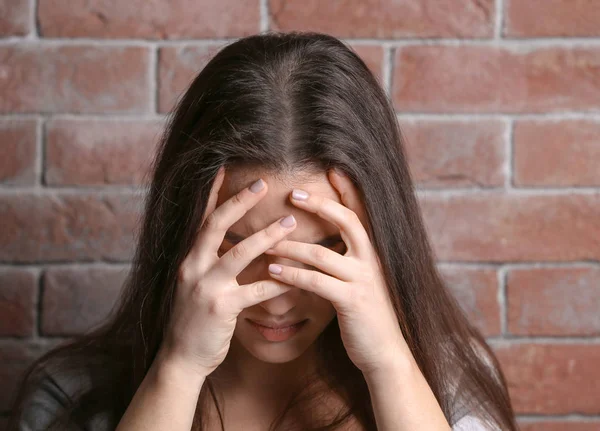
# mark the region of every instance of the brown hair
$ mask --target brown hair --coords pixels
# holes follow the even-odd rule
[[[13,409],[13,426],[28,393],[53,364],[58,371],[83,363],[91,378],[89,387],[74,396],[72,405],[56,423],[71,421],[82,425],[103,411],[115,428],[154,359],[169,318],[178,268],[190,249],[202,219],[213,180],[220,167],[250,167],[277,174],[303,171],[321,171],[336,167],[346,172],[361,194],[369,221],[369,234],[382,263],[401,330],[419,366],[451,425],[466,411],[505,430],[517,430],[505,379],[495,355],[480,333],[468,320],[440,277],[424,227],[404,149],[404,140],[393,108],[380,84],[357,54],[343,42],[326,34],[301,32],[279,33],[272,32],[241,38],[221,49],[191,83],[170,115],[152,166],[150,187],[147,195],[135,255],[118,305],[101,326],[40,357],[26,372]],[[317,340],[321,357],[320,373],[343,398],[347,407],[334,422],[323,424],[313,430],[333,430],[353,415],[367,430],[376,429],[370,398],[362,373],[350,362],[341,341],[336,317]],[[213,382],[209,375],[199,397],[203,401],[209,394],[217,404]],[[203,419],[201,401],[196,413],[195,426],[202,427]],[[287,407],[301,403],[301,393],[296,393]],[[271,428],[275,429],[285,415],[284,411]]]

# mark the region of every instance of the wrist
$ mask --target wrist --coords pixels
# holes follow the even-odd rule
[[[166,353],[162,348],[158,353],[152,366],[156,378],[160,384],[174,385],[183,390],[199,393],[202,386],[206,378],[207,374],[195,369],[184,361]]]
[[[413,375],[418,368],[418,366],[412,357],[408,358],[402,355],[397,355],[394,359],[388,362],[380,364],[379,366],[374,367],[370,370],[363,372],[366,382],[373,384],[377,382],[383,382],[390,379],[393,376],[403,376],[407,377]]]

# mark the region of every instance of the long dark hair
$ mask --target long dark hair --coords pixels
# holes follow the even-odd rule
[[[212,183],[219,168],[257,167],[268,173],[320,172],[335,167],[345,171],[361,194],[369,221],[368,231],[382,264],[401,330],[419,366],[451,425],[467,411],[506,430],[517,430],[505,379],[495,355],[479,331],[468,321],[439,274],[424,227],[404,149],[404,140],[392,105],[378,81],[355,52],[340,40],[321,33],[296,32],[282,33],[271,32],[242,38],[222,48],[198,74],[169,116],[153,164],[133,262],[117,306],[101,326],[41,356],[23,376],[21,388],[13,406],[13,425],[28,394],[44,376],[71,370],[80,363],[90,378],[88,387],[72,395],[73,403],[57,421],[87,424],[94,415],[102,414],[115,428],[145,376],[159,348],[170,313],[178,268],[190,249],[204,213]],[[312,425],[312,430],[334,430],[353,416],[368,430],[376,430],[372,406],[364,377],[346,356],[336,317],[318,339],[321,375],[346,403],[333,422]],[[216,399],[214,382],[208,375],[198,400]],[[199,401],[193,426],[202,427],[205,403]],[[290,401],[285,412],[310,397],[300,390]],[[285,411],[272,425],[272,430],[282,423]]]

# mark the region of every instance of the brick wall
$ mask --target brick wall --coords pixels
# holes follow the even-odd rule
[[[216,49],[233,39],[265,30],[313,30],[327,32],[350,42],[379,78],[393,101],[406,136],[409,157],[426,223],[444,277],[496,351],[504,367],[520,423],[525,431],[600,429],[600,199],[600,3],[593,0],[386,0],[375,1],[259,0],[148,1],[0,0],[0,387],[0,414],[6,415],[16,378],[27,363],[59,341],[91,328],[109,311],[127,272],[141,199],[144,172],[167,113],[185,86]]]

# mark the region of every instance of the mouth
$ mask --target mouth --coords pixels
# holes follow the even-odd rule
[[[288,340],[292,338],[302,330],[306,325],[308,318],[295,324],[289,325],[289,324],[284,327],[274,328],[264,326],[249,319],[248,318],[249,323],[261,334],[263,338],[271,342],[282,342]]]
[[[277,330],[281,330],[288,329],[294,327],[299,326],[307,321],[308,319],[301,320],[301,321],[286,323],[278,325],[273,324],[265,322],[257,321],[249,319],[246,319],[251,323],[265,328]]]

